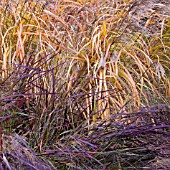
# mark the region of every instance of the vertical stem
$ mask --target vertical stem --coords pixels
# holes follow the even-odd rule
[[[0,156],[2,156],[2,121],[0,124]]]

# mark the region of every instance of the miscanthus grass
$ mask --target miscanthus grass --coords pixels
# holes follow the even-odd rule
[[[119,169],[156,167],[158,164],[151,164],[152,160],[160,159],[162,148],[167,148],[167,138],[169,114],[170,84],[170,37],[170,3],[166,1],[146,0],[138,0],[97,1],[89,0],[39,1],[19,0],[15,1],[3,0],[0,3],[0,118],[1,122],[0,129],[0,148],[2,163],[2,168],[6,167],[15,169],[19,164],[21,169],[26,166],[37,168],[42,164],[47,168],[72,169]],[[9,148],[5,143],[10,139],[17,142]],[[17,164],[15,162],[21,160],[21,152],[25,152],[26,158]],[[26,147],[20,152],[13,152],[20,146]],[[30,157],[34,159],[37,164],[32,163]],[[24,149],[30,149],[29,154]]]

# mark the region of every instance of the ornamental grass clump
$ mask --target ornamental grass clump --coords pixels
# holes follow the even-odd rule
[[[170,62],[169,51],[170,43],[169,39],[170,29],[170,4],[167,2],[159,2],[152,0],[134,0],[102,1],[84,0],[74,1],[70,0],[60,1],[37,1],[21,0],[15,1],[3,0],[0,3],[0,72],[1,76],[0,81],[0,112],[2,133],[15,133],[25,137],[31,147],[37,152],[44,152],[50,145],[53,150],[57,141],[62,140],[71,135],[82,135],[81,138],[85,136],[89,139],[89,135],[93,134],[93,130],[102,124],[101,128],[115,124],[121,126],[135,124],[134,128],[138,128],[139,122],[141,126],[147,122],[157,126],[157,117],[162,116],[164,118],[168,120],[168,111],[159,112],[159,109],[167,108],[169,104],[170,90]],[[132,113],[141,113],[144,107],[158,106],[157,115],[155,119],[154,109],[148,109],[148,119],[139,114],[134,118],[130,118]],[[93,161],[100,165],[105,165],[99,161],[105,159],[95,155]],[[85,161],[82,166],[88,169],[91,165]],[[77,153],[70,152],[68,157],[73,155]],[[102,132],[105,134],[105,127]],[[103,142],[101,147],[105,147]],[[85,157],[90,158],[89,155]]]

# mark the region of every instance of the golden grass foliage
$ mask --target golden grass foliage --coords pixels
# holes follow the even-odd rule
[[[26,151],[27,146],[18,150],[25,137],[30,147],[40,154],[38,156],[54,155],[51,163],[60,169],[108,169],[123,169],[123,167],[132,167],[139,163],[141,167],[146,165],[144,157],[148,155],[147,161],[154,158],[158,145],[165,148],[164,143],[167,144],[167,136],[169,116],[170,80],[170,2],[155,0],[49,0],[0,0],[0,7],[0,160],[5,161],[6,165],[0,163],[0,170],[2,165],[8,166],[8,160],[15,162],[16,157],[12,156],[17,153],[19,159],[24,155],[27,164],[33,155]],[[11,146],[18,151],[11,156],[3,152],[4,147],[8,148],[7,143],[2,142],[12,140]],[[16,133],[21,137],[19,141],[13,136],[2,138],[2,133]],[[29,164],[36,168],[40,165]],[[8,159],[2,157],[3,153]],[[153,154],[149,154],[152,149]],[[155,142],[158,138],[159,143]]]
[[[109,120],[111,115],[117,112],[128,109],[132,110],[137,109],[142,106],[162,101],[166,102],[170,94],[169,65],[170,64],[169,37],[170,29],[169,12],[164,4],[156,4],[151,7],[147,6],[148,1],[137,1],[133,0],[129,1],[122,0],[116,1],[97,1],[89,0],[71,1],[73,0],[55,1],[50,3],[46,2],[23,0],[14,1],[2,0],[0,6],[0,58],[1,76],[3,80],[8,79],[10,74],[17,70],[18,77],[16,82],[12,82],[11,88],[21,94],[31,94],[41,106],[51,103],[58,107],[55,94],[60,93],[60,100],[66,100],[73,95],[83,93],[85,97],[81,98],[79,111],[90,124],[91,118],[94,122],[99,118],[105,120]],[[155,7],[167,9],[165,10],[156,10]],[[70,104],[71,110],[76,109]],[[141,6],[140,10],[137,6]],[[42,97],[44,93],[46,96]],[[40,97],[40,93],[43,93]]]

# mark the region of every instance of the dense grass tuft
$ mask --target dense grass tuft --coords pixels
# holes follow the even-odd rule
[[[14,151],[18,146],[22,147],[17,141],[21,142],[24,147],[37,154],[33,156],[37,164],[32,164],[28,158],[23,159],[24,164],[17,163],[22,167],[29,166],[36,169],[42,163],[44,167],[64,169],[116,169],[155,168],[158,164],[150,163],[157,159],[162,159],[162,150],[168,150],[167,144],[169,129],[170,69],[170,3],[166,1],[148,0],[132,0],[104,1],[84,0],[74,1],[70,0],[60,1],[39,1],[19,0],[15,1],[3,0],[0,3],[0,107],[0,149],[2,162],[2,167],[15,168],[14,161],[19,161],[21,153]],[[10,139],[16,142],[16,146],[9,147],[4,143]],[[3,137],[3,133],[10,136]],[[28,141],[25,146],[23,141]],[[14,157],[15,153],[19,154]]]

